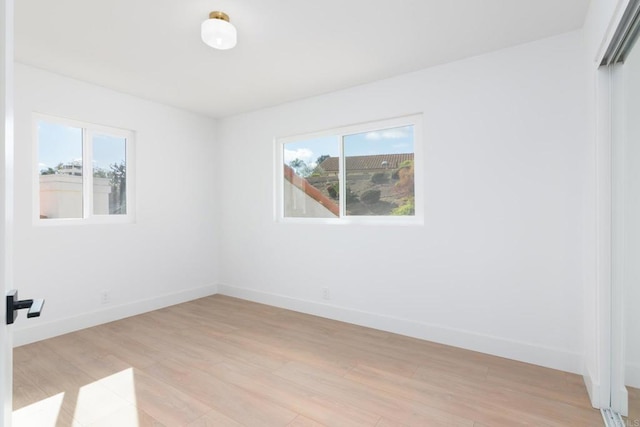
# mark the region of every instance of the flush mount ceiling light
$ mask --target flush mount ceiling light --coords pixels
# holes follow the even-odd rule
[[[236,29],[229,21],[229,16],[223,12],[215,11],[209,14],[209,18],[202,23],[201,28],[201,36],[204,43],[216,49],[225,50],[233,48],[237,42],[237,33]]]

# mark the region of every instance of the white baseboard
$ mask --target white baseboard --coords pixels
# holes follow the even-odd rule
[[[249,289],[220,284],[218,288],[219,294],[230,296],[300,312],[382,330],[403,335],[498,356],[573,373],[581,373],[581,355],[557,349],[545,347],[472,332],[383,315],[279,295],[266,293]]]
[[[166,307],[215,294],[219,291],[217,285],[209,285],[201,287],[163,295],[147,299],[114,306],[110,306],[103,309],[89,312],[66,318],[14,330],[13,342],[15,347],[83,329]]]
[[[602,406],[600,400],[600,388],[598,383],[593,381],[592,375],[587,368],[585,368],[583,378],[589,397],[591,405],[595,408],[601,408]]]

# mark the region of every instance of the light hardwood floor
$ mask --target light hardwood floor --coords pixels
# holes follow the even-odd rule
[[[453,426],[602,426],[600,413],[591,408],[581,377],[576,375],[249,302],[222,296],[212,296],[14,349],[14,417],[17,426],[187,426],[194,427],[217,426]]]
[[[629,387],[627,387],[628,392],[629,406],[629,413],[626,422],[628,427],[640,427],[640,389]]]

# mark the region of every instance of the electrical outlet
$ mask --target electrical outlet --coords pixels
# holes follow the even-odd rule
[[[330,300],[330,291],[328,287],[324,287],[326,288],[323,288],[323,299],[328,300]]]
[[[101,290],[100,296],[101,304],[106,304],[110,303],[110,295],[108,290],[103,290],[102,292]]]

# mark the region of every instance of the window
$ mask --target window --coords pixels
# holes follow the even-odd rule
[[[320,133],[278,139],[276,143],[277,151],[277,175],[278,181],[277,218],[284,221],[341,223],[352,222],[421,223],[420,170],[419,148],[421,115],[412,116],[352,126]]]
[[[43,224],[90,222],[131,222],[133,218],[132,206],[133,188],[133,132],[69,120],[38,115],[35,119],[36,134],[37,172],[35,205],[36,222]]]

